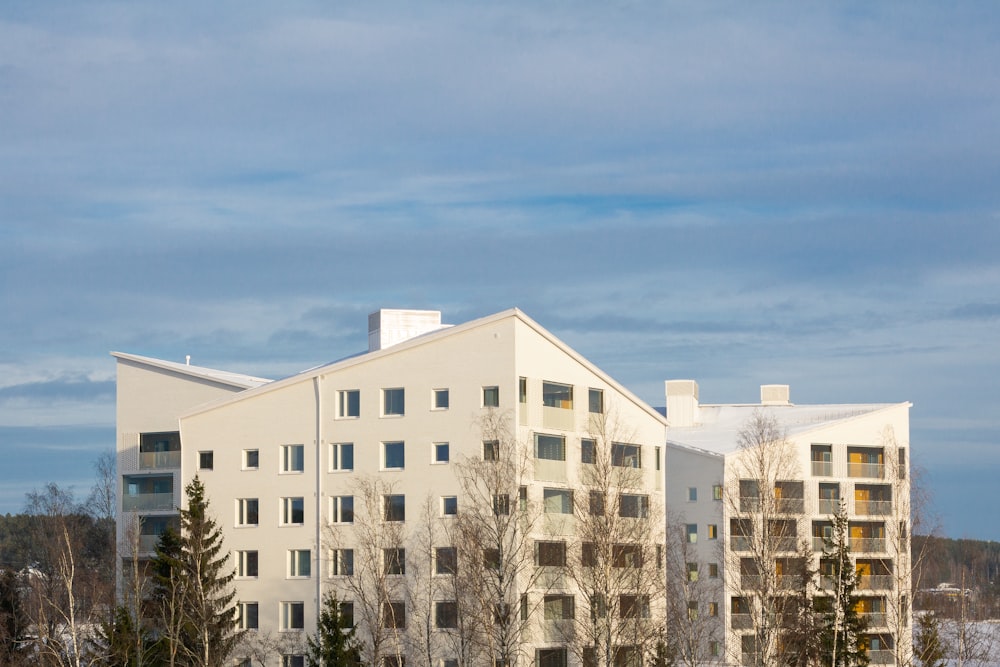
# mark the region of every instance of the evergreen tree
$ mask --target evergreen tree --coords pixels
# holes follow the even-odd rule
[[[794,587],[795,592],[789,596],[784,606],[784,613],[781,624],[781,661],[787,667],[807,667],[818,664],[823,648],[821,642],[822,619],[814,604],[814,591],[817,572],[812,563],[813,552],[809,542],[803,542],[798,557],[790,561],[790,587]]]
[[[834,517],[833,536],[827,543],[823,559],[832,564],[829,574],[833,594],[829,598],[818,600],[819,609],[824,615],[821,636],[824,656],[821,662],[836,667],[863,667],[869,664],[863,634],[868,624],[858,611],[857,578],[855,566],[850,553],[849,528],[846,510],[843,503]]]
[[[917,663],[921,667],[943,667],[947,664],[945,658],[945,653],[940,634],[939,622],[934,612],[928,612],[918,615],[915,621],[917,625],[914,638],[914,650]]]
[[[102,656],[100,664],[109,667],[134,667],[143,664],[142,655],[148,648],[149,635],[147,630],[143,627],[136,627],[136,622],[125,606],[116,606],[112,620],[103,622],[98,630],[96,639]],[[136,638],[137,634],[140,639],[137,645]]]
[[[310,667],[354,667],[360,664],[360,647],[355,638],[355,628],[351,626],[341,612],[340,602],[334,593],[328,593],[325,597],[315,637],[307,637],[307,659]]]
[[[0,574],[0,664],[7,665],[20,664],[20,660],[28,658],[28,652],[26,648],[26,619],[24,611],[20,584],[17,573],[12,569],[1,569]]]

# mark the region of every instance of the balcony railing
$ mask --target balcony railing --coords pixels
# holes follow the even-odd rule
[[[894,664],[894,660],[893,651],[885,649],[878,650],[869,650],[866,654],[869,659],[870,663],[875,665]]]
[[[786,537],[769,537],[769,545],[773,550],[781,552],[787,552],[796,551],[798,547],[796,536],[790,536]]]
[[[886,543],[885,538],[852,537],[850,540],[850,548],[853,553],[884,553],[886,550]]]
[[[139,540],[139,550],[144,553],[155,552],[158,543],[160,539],[160,535],[140,535]]]
[[[893,579],[892,575],[885,574],[883,575],[867,575],[859,576],[857,582],[857,589],[869,591],[874,590],[891,590],[893,587]]]
[[[173,493],[152,493],[129,495],[125,495],[122,500],[123,504],[122,511],[140,511],[163,510],[170,510],[175,509]]]
[[[777,498],[775,502],[775,508],[778,513],[802,513],[804,510],[804,502],[803,498]]]
[[[736,630],[747,629],[751,629],[753,625],[752,619],[750,613],[733,613],[730,615],[731,623],[731,628]]]
[[[848,462],[848,476],[858,478],[876,478],[880,479],[884,478],[884,464],[874,463],[868,463]]]
[[[886,626],[886,612],[859,612],[859,617],[867,622],[867,628],[878,628]]]
[[[741,586],[742,590],[762,590],[763,586],[763,578],[759,575],[741,575]]]
[[[802,576],[798,575],[778,575],[776,578],[776,585],[779,590],[798,590],[802,588],[803,580]]]
[[[759,496],[741,496],[739,500],[740,508],[740,512],[754,512],[760,509],[760,500]]]
[[[812,542],[813,550],[819,552],[825,550],[826,546],[826,538],[818,536],[812,536]]]
[[[139,459],[139,469],[156,469],[179,468],[181,465],[181,451],[156,452],[140,452]]]
[[[892,510],[892,505],[891,501],[885,500],[855,500],[855,513],[859,515],[890,515]]]
[[[826,514],[833,515],[838,512],[840,503],[839,499],[819,499],[818,512],[821,514]]]
[[[833,469],[832,462],[828,461],[815,461],[810,462],[812,463],[812,476],[826,476],[828,477],[833,475]]]
[[[737,551],[749,551],[750,547],[749,538],[738,535],[732,535],[730,538],[730,542],[732,550]]]

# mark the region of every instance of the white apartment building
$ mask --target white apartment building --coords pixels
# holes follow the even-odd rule
[[[119,543],[122,559],[130,554],[129,526],[141,526],[138,548],[143,557],[152,557],[158,535],[176,519],[185,485],[197,476],[202,481],[232,557],[241,625],[252,632],[297,640],[315,631],[322,595],[332,588],[350,602],[342,577],[355,566],[330,545],[331,530],[350,545],[359,479],[375,480],[385,490],[385,519],[403,523],[412,535],[425,520],[444,526],[463,506],[462,488],[455,471],[459,461],[489,457],[490,445],[481,427],[484,415],[499,415],[526,453],[530,466],[526,496],[546,513],[537,528],[537,543],[557,546],[573,539],[574,523],[551,515],[573,512],[572,489],[579,487],[595,417],[612,415],[623,438],[621,464],[638,469],[642,482],[636,507],[664,507],[664,475],[661,458],[667,424],[664,417],[516,308],[456,326],[442,326],[439,312],[382,310],[369,316],[369,351],[275,381],[116,352],[118,467],[121,481]],[[548,582],[524,593],[546,605],[526,655],[544,667],[580,664],[548,628],[550,595],[558,592],[564,613],[589,613],[579,600],[574,603],[572,582]],[[302,654],[291,652],[266,664],[299,665]],[[455,664],[443,644],[434,649],[443,667]],[[422,511],[429,497],[434,516],[427,520]],[[836,440],[834,455],[844,457],[843,440]],[[676,446],[678,465],[683,465],[684,447]],[[398,612],[407,614],[405,599]]]
[[[775,595],[792,595],[804,583],[791,573],[804,545],[819,576],[812,586],[817,597],[830,588],[829,565],[823,558],[825,540],[832,536],[833,516],[843,504],[849,519],[850,548],[858,576],[859,610],[868,620],[866,643],[871,664],[904,664],[911,650],[909,532],[909,404],[795,405],[790,402],[788,385],[762,385],[760,403],[733,405],[700,405],[698,383],[688,380],[666,381],[668,432],[665,455],[667,512],[682,533],[685,542],[692,615],[701,625],[696,637],[704,664],[752,664],[755,650],[753,591],[762,582],[762,573],[752,558],[752,532],[764,526],[772,553]],[[787,444],[779,461],[769,461],[766,473],[741,444],[755,418],[776,426]],[[756,522],[768,498],[771,514]]]

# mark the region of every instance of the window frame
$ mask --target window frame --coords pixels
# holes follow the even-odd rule
[[[198,450],[198,470],[214,470],[214,450]]]
[[[391,441],[382,441],[381,444],[382,463],[381,470],[386,471],[399,471],[405,469],[405,441],[400,441],[395,440]],[[390,448],[392,448],[392,459],[398,456],[400,465],[389,465],[390,453]],[[394,459],[393,463],[397,463]]]
[[[453,546],[448,546],[444,547],[435,547],[434,556],[434,575],[449,576],[457,574],[458,564],[457,548]]]
[[[536,540],[535,545],[535,559],[537,567],[565,567],[567,562],[567,544],[565,541],[553,540]]]
[[[431,411],[445,411],[450,409],[450,392],[448,388],[437,388],[432,389],[431,406]]]
[[[354,576],[354,548],[338,548],[331,550],[330,556],[330,577],[345,576]]]
[[[279,474],[303,474],[305,467],[305,448],[304,444],[282,444],[280,449]],[[295,456],[295,452],[299,453],[298,457]],[[296,464],[301,467],[295,469]]]
[[[641,519],[649,519],[650,507],[649,496],[645,494],[632,494],[620,493],[618,499],[618,516],[622,518]],[[635,504],[635,513],[626,513],[627,509],[633,501]]]
[[[458,622],[458,610],[457,601],[453,600],[438,600],[434,602],[434,625],[435,629],[453,629],[457,628]]]
[[[298,496],[293,497],[281,497],[280,502],[281,513],[280,514],[281,521],[279,526],[301,526],[305,525],[305,506],[304,497]],[[301,517],[301,521],[295,521],[296,515],[296,504],[300,504],[298,511]]]
[[[237,627],[241,630],[259,630],[259,603],[255,601],[240,601],[238,604],[238,610]],[[253,609],[252,615],[249,613],[251,608]]]
[[[386,522],[405,522],[405,494],[385,494],[383,497],[383,520]]]
[[[237,564],[236,577],[240,579],[254,579],[259,578],[259,554],[258,550],[236,550],[234,558]]]
[[[453,495],[454,496],[442,496],[440,506],[441,512],[441,516],[446,518],[458,516],[458,497]],[[449,511],[450,508],[453,511]]]
[[[242,470],[249,471],[259,470],[259,449],[257,448],[242,449]],[[251,465],[251,456],[253,458],[253,462]]]
[[[574,512],[574,495],[572,489],[549,487],[543,487],[543,514],[553,514],[572,515]],[[549,507],[555,508],[558,501],[558,511]]]
[[[537,460],[566,461],[566,436],[535,432],[534,435],[534,455]],[[554,453],[556,457],[551,456],[552,452],[546,451],[551,447],[558,447],[559,452]],[[545,442],[543,446],[542,439],[551,440],[551,442]],[[542,455],[543,450],[546,455]]]
[[[381,389],[382,394],[381,417],[400,417],[405,416],[405,387],[390,387]]]
[[[349,525],[354,523],[354,495],[330,496],[330,523],[337,524]],[[349,514],[349,518],[344,517]],[[344,506],[349,505],[349,507]]]
[[[360,418],[360,390],[356,389],[348,390],[337,390],[337,401],[335,415],[335,419],[356,419]]]
[[[299,632],[304,630],[304,616],[305,606],[303,601],[280,601],[280,616],[279,631],[284,632]]]
[[[406,559],[405,548],[401,547],[390,547],[388,548],[383,548],[383,571],[386,576],[406,576]]]
[[[642,469],[642,446],[637,444],[629,443],[613,442],[611,454],[612,460],[612,466],[638,469]]]
[[[354,442],[339,442],[337,443],[331,443],[330,450],[330,456],[329,471],[341,473],[354,471]],[[345,468],[344,462],[345,456],[345,452],[349,452],[350,466]]]
[[[483,408],[499,408],[500,404],[499,395],[499,386],[495,385],[488,386],[483,386],[481,394],[481,403]]]
[[[575,617],[575,596],[568,593],[549,593],[543,595],[542,606],[542,616],[545,621],[550,621],[573,620]]]
[[[235,527],[255,527],[260,525],[260,507],[259,498],[236,498],[236,516]]]
[[[434,442],[432,445],[432,464],[437,465],[442,465],[450,463],[450,442]],[[441,454],[443,450],[444,456],[442,459]]]
[[[595,388],[588,388],[588,412],[591,414],[604,414],[605,407],[604,400],[604,393],[603,389]],[[597,408],[595,411],[595,398]]]
[[[596,443],[596,439],[590,438],[581,438],[580,459],[581,464],[585,464],[589,465],[596,464],[596,452],[597,448]]]
[[[574,385],[550,381],[543,381],[542,386],[542,403],[543,407],[570,410],[574,410]],[[564,397],[568,394],[568,398]]]
[[[293,579],[306,579],[311,578],[311,565],[312,561],[311,554],[311,549],[289,549],[287,552],[287,565],[286,578]]]

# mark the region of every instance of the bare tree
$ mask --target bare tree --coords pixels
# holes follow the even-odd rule
[[[739,450],[728,472],[724,495],[725,512],[730,518],[731,547],[727,552],[727,572],[733,594],[737,595],[743,622],[753,633],[742,637],[743,644],[730,647],[730,660],[759,667],[767,667],[781,663],[781,620],[787,617],[792,605],[788,581],[782,579],[788,558],[794,558],[798,548],[798,525],[804,512],[802,486],[797,460],[794,450],[773,415],[757,409],[740,429],[737,436]]]
[[[435,632],[435,606],[444,593],[441,583],[435,575],[435,558],[440,536],[443,532],[438,525],[439,519],[437,501],[429,493],[422,502],[420,527],[414,533],[410,542],[412,546],[408,553],[407,588],[408,633],[412,649],[410,653],[414,662],[422,667],[434,667],[436,651],[434,642]]]

